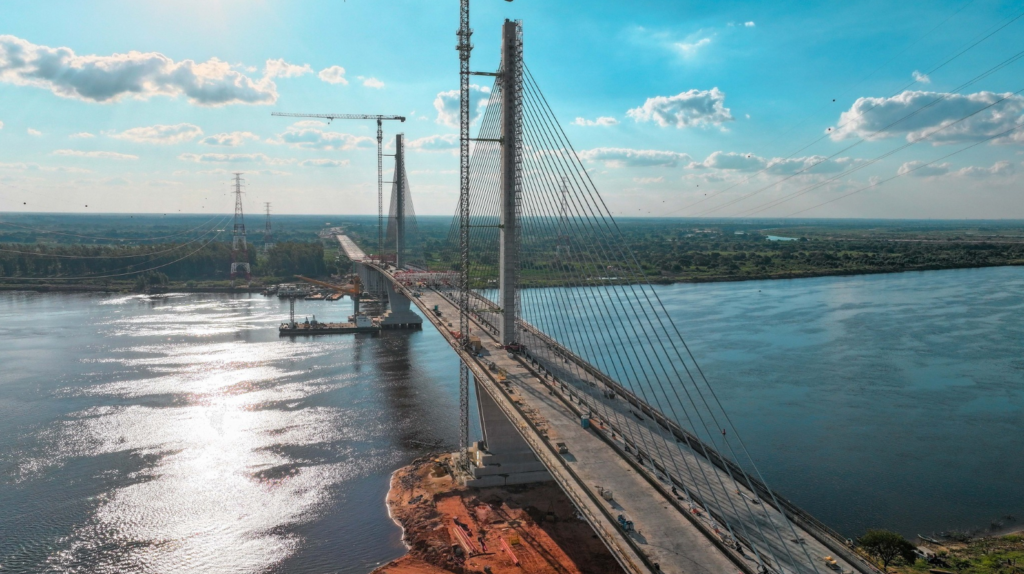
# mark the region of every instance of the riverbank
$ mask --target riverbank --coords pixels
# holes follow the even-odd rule
[[[1024,260],[1010,263],[986,265],[926,265],[897,269],[818,269],[799,271],[789,271],[714,275],[685,273],[679,274],[665,273],[648,275],[647,280],[657,285],[724,283],[754,281],[856,276],[962,269],[979,269],[997,267],[1024,267]],[[137,292],[134,282],[122,282],[106,284],[76,283],[71,284],[57,283],[6,283],[0,278],[0,291],[127,293]],[[217,284],[188,284],[193,282],[172,282],[166,285],[151,285],[146,292],[151,294],[164,293],[257,293],[263,291],[264,283],[258,283],[248,287],[230,287],[221,282]],[[578,286],[578,282],[544,281],[532,280],[526,276],[523,288],[541,288]],[[591,284],[595,286],[618,284],[617,278],[592,279]],[[473,287],[484,289],[490,285],[480,284]],[[275,279],[267,284],[284,281]],[[632,282],[622,278],[623,284]]]
[[[473,489],[458,485],[447,471],[448,455],[439,457],[424,457],[393,473],[387,503],[391,516],[403,529],[403,538],[409,549],[408,555],[378,568],[373,574],[458,574],[466,572],[561,574],[621,574],[621,569],[596,536],[588,523],[577,517],[574,508],[554,482],[498,488]]]
[[[949,540],[919,541],[919,549],[929,556],[929,560],[919,559],[912,565],[890,566],[890,570],[900,574],[919,574],[923,572],[937,573],[990,574],[1013,573],[1024,572],[1024,529],[1016,532],[1001,535],[964,539],[960,541]]]

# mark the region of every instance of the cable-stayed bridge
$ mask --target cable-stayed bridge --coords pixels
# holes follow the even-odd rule
[[[627,572],[879,572],[854,551],[849,541],[768,488],[711,384],[628,246],[522,57],[522,23],[505,21],[502,36],[502,61],[497,71],[480,73],[495,79],[477,133],[466,153],[460,202],[445,246],[426,253],[416,231],[413,198],[405,171],[403,138],[396,138],[396,163],[386,236],[389,253],[364,254],[349,237],[339,237],[368,291],[387,294],[392,325],[412,325],[421,320],[408,310],[413,303],[462,358],[462,435],[458,460],[466,483],[481,486],[556,480]],[[484,436],[482,442],[468,444],[470,380],[474,388]]]

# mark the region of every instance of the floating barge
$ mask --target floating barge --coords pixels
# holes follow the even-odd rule
[[[355,322],[337,323],[330,323],[318,322],[315,318],[311,321],[286,323],[282,323],[279,327],[279,336],[310,336],[357,333],[376,333],[380,331],[380,325],[364,315],[355,315]]]

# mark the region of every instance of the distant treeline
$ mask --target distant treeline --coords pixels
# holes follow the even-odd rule
[[[0,244],[0,278],[89,278],[130,279],[135,275],[151,270],[156,271],[175,281],[223,279],[230,277],[231,245],[223,241],[206,244],[164,244],[133,246],[99,246],[78,244],[50,245]],[[302,243],[288,242],[275,244],[265,256],[253,245],[248,246],[247,258],[256,276],[284,277],[297,274],[317,276],[327,273],[323,246],[319,243]]]

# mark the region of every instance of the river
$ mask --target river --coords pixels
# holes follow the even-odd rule
[[[434,330],[293,340],[277,338],[276,325],[287,317],[287,302],[257,296],[44,294],[5,292],[0,301],[0,572],[364,572],[403,553],[400,530],[390,521],[384,503],[390,473],[422,453],[453,448],[457,435],[457,360]],[[1024,516],[1024,268],[995,268],[865,276],[660,286],[658,290],[733,419],[770,486],[825,522],[851,537],[870,527],[889,527],[910,535],[956,528],[1011,526]],[[299,313],[337,321],[352,311],[345,302],[298,302]]]

